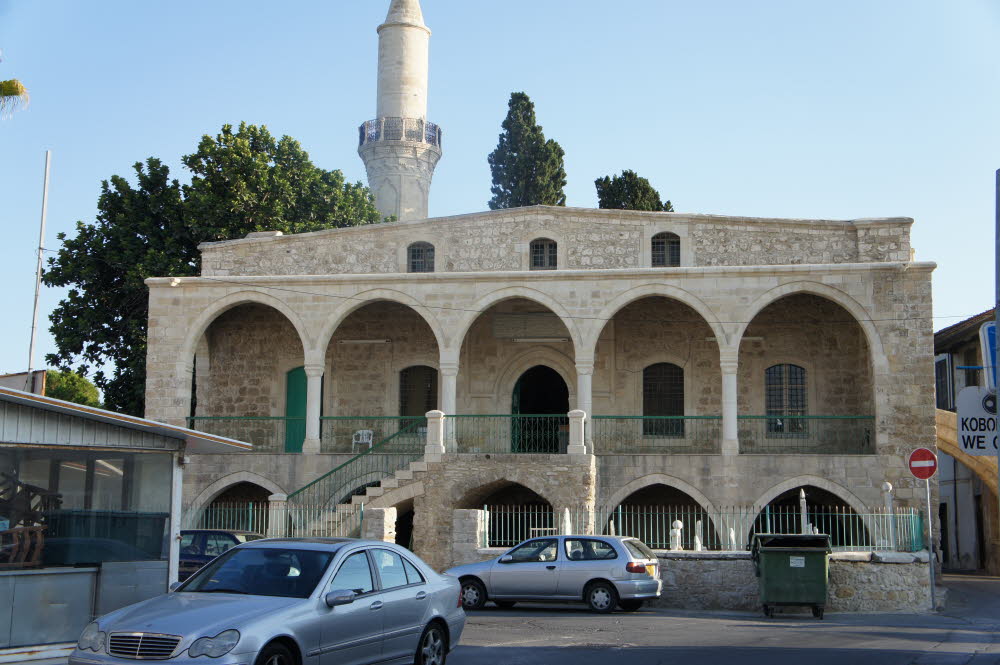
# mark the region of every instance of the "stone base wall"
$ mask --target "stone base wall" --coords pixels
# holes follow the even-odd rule
[[[926,555],[863,553],[831,554],[827,610],[834,612],[869,612],[922,613],[930,610],[930,586]],[[749,552],[728,553],[660,553],[661,574],[664,584],[662,594],[655,606],[679,609],[760,610],[758,582]],[[937,588],[937,601],[940,608],[944,601],[944,589]],[[797,608],[780,608],[786,612],[802,611]]]

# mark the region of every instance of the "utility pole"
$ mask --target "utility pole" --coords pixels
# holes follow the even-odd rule
[[[36,341],[39,302],[44,255],[44,245],[47,211],[51,150],[47,150],[45,154],[44,180],[39,239],[37,251],[36,283],[35,288],[33,314],[29,350],[27,382],[31,382],[29,388],[32,393],[35,387],[33,378],[34,356]]]

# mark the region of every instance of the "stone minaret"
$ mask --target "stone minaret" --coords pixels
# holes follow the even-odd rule
[[[441,128],[426,120],[428,80],[430,31],[424,23],[419,0],[392,0],[386,20],[378,29],[379,39],[377,117],[360,126],[359,153],[366,166],[369,185],[375,196],[378,209],[384,216],[395,215],[402,221],[427,218],[429,192],[434,169],[441,156]]]

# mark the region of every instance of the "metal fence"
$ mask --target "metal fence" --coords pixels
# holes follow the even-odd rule
[[[381,141],[404,141],[425,143],[436,146],[441,147],[443,133],[440,127],[434,123],[415,118],[386,117],[367,121],[359,127],[359,147],[369,143]]]
[[[589,423],[595,455],[646,454],[720,454],[721,448],[722,416],[593,416]]]
[[[286,506],[284,533],[280,534],[287,537],[346,537],[359,538],[362,534],[364,515],[364,504],[344,504],[332,507],[325,505],[293,504],[289,502]]]
[[[788,416],[753,415],[738,417],[738,434],[741,454],[875,454],[875,422],[872,416]]]
[[[249,443],[254,446],[254,452],[263,453],[286,453],[286,440],[294,440],[301,443],[305,435],[305,419],[285,417],[213,417],[197,416],[188,418],[187,422],[190,429]]]
[[[444,420],[446,448],[449,452],[468,453],[521,453],[526,454],[565,453],[568,445],[569,429],[568,415],[562,414],[522,415],[518,414],[494,415],[446,415]]]
[[[185,514],[182,520],[183,529],[212,529],[246,531],[261,534],[266,534],[268,529],[269,509],[269,502],[253,501],[216,501],[201,510]]]
[[[891,512],[876,510],[860,514],[844,506],[808,506],[804,520],[798,506],[769,506],[759,511],[747,506],[735,506],[709,511],[692,504],[675,506],[653,506],[621,505],[610,513],[592,515],[581,511],[570,511],[568,515],[554,515],[550,506],[528,505],[510,506],[485,506],[486,520],[482,545],[490,547],[510,547],[528,538],[540,535],[570,533],[632,536],[641,540],[654,549],[736,551],[747,550],[755,533],[821,533],[830,535],[834,551],[890,551],[913,552],[924,549],[924,516],[914,508],[904,508]]]
[[[391,437],[394,437],[394,447],[398,449],[405,446],[409,446],[416,450],[423,450],[426,442],[427,417],[375,416],[334,416],[321,418],[321,453],[360,453]]]

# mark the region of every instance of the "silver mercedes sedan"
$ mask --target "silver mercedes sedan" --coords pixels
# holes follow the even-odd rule
[[[451,568],[445,573],[460,578],[463,605],[467,610],[480,609],[489,599],[502,608],[510,608],[518,601],[545,601],[585,602],[592,610],[602,613],[612,612],[617,606],[626,611],[637,611],[645,601],[660,597],[662,583],[659,577],[659,563],[655,554],[640,540],[628,537],[567,535],[535,538],[525,541],[499,557],[478,563]]]
[[[69,660],[69,665],[128,664],[152,659],[175,665],[360,665],[372,663],[415,663],[419,665],[444,665],[449,652],[458,644],[465,624],[458,579],[437,574],[410,551],[389,543],[348,539],[268,539],[242,544],[219,556],[171,593],[112,612],[96,620],[84,630]]]

